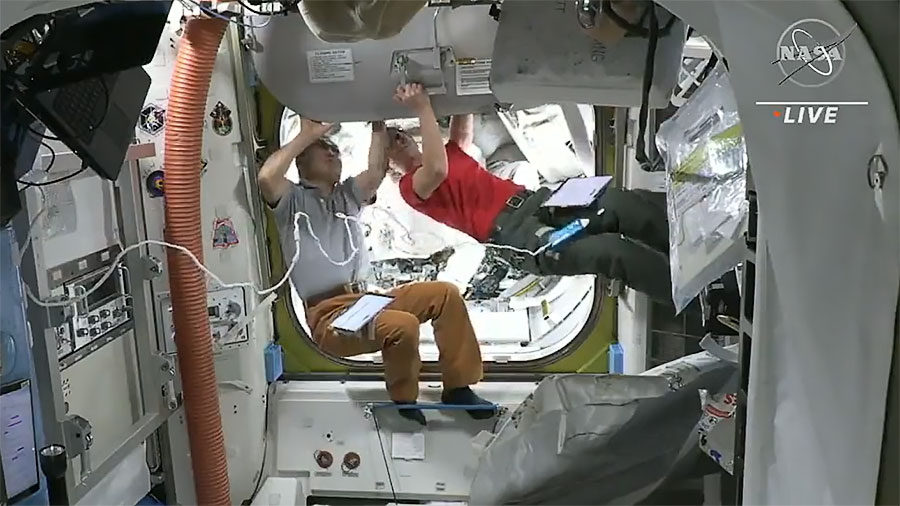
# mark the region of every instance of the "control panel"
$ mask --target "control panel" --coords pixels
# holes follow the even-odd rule
[[[63,285],[65,293],[72,299],[94,290],[90,294],[75,305],[64,321],[55,327],[57,355],[63,369],[68,366],[80,357],[96,349],[103,344],[123,333],[127,329],[131,319],[131,310],[122,268],[117,268],[97,289],[93,289],[108,271],[108,265]]]
[[[130,319],[130,309],[126,304],[125,296],[119,296],[83,315],[79,315],[72,321],[74,350],[81,349],[92,341],[115,329]]]
[[[221,351],[238,347],[248,341],[247,323],[242,323],[247,313],[246,309],[247,305],[245,294],[241,287],[212,289],[208,293],[207,309],[214,351]],[[164,349],[166,354],[173,355],[177,353],[175,342],[175,332],[170,295],[166,292],[158,295],[159,330],[164,333]]]

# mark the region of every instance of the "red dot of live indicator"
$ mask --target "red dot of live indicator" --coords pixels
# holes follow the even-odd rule
[[[773,116],[778,117],[782,116],[781,115],[781,111],[780,110],[777,110],[773,111]]]

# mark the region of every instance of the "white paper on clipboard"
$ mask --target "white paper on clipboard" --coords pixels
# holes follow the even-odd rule
[[[336,329],[350,333],[358,332],[364,326],[377,316],[387,306],[392,302],[394,298],[390,296],[371,294],[365,294],[351,306],[332,322],[331,326]]]
[[[582,207],[589,206],[600,195],[603,190],[612,180],[612,176],[595,176],[591,177],[583,177],[567,179],[542,205],[542,207]]]

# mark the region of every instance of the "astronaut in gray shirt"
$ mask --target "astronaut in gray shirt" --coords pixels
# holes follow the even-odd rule
[[[392,290],[393,301],[374,321],[375,340],[335,332],[329,324],[363,294],[369,266],[362,232],[355,219],[366,203],[371,202],[388,168],[385,150],[389,143],[384,123],[374,122],[367,170],[341,182],[341,159],[338,147],[325,137],[332,125],[302,119],[300,133],[266,160],[258,175],[260,191],[275,215],[283,254],[286,264],[299,251],[298,260],[290,275],[291,282],[306,305],[306,313],[313,340],[323,351],[342,357],[382,351],[387,389],[394,403],[416,403],[421,362],[419,352],[419,325],[431,320],[439,350],[444,389],[442,400],[450,404],[489,405],[468,387],[482,380],[483,368],[479,346],[463,299],[455,285],[443,282],[410,283]],[[302,183],[296,185],[284,177],[293,159],[296,163]],[[402,409],[399,414],[425,425],[424,413],[415,409]],[[468,412],[475,418],[487,418],[494,415],[492,410],[474,409]],[[299,241],[294,241],[295,223],[299,225]]]

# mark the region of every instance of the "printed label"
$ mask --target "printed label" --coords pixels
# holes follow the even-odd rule
[[[312,83],[324,83],[345,82],[354,81],[354,65],[351,49],[348,48],[344,49],[332,49],[307,51],[307,61],[309,73],[309,81]]]
[[[456,94],[461,96],[487,94],[491,94],[490,81],[491,59],[488,58],[484,59],[477,59],[457,60],[456,65]]]

